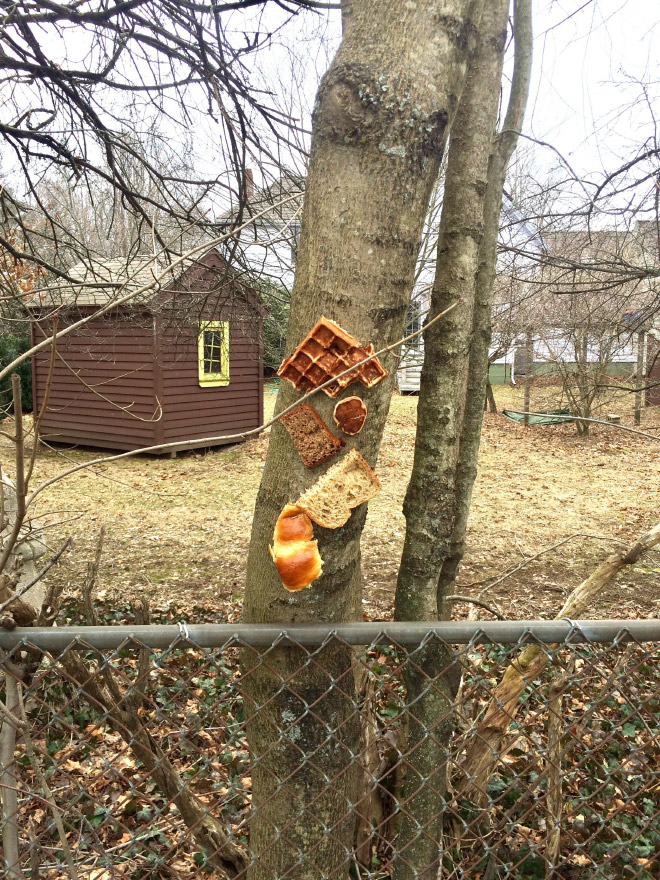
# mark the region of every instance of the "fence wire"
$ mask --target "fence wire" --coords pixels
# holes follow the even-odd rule
[[[259,647],[236,634],[217,647],[200,647],[185,629],[165,647],[153,648],[134,636],[103,650],[79,638],[51,651],[24,636],[4,652],[0,665],[4,680],[0,764],[3,823],[2,878],[84,878],[90,880],[209,877],[300,878],[579,878],[655,880],[660,874],[660,643],[635,638],[633,622],[607,643],[593,642],[574,627],[563,641],[549,645],[529,631],[515,643],[486,642],[475,626],[472,639],[459,646],[440,639],[437,628],[411,646],[384,635],[361,644],[332,633],[314,647],[283,635]]]

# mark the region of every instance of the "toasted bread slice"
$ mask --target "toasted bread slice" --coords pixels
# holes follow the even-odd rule
[[[368,464],[357,450],[352,450],[334,465],[312,486],[295,503],[313,521],[324,528],[339,528],[347,522],[351,514],[351,510],[374,497],[380,490],[380,481]]]
[[[367,408],[362,399],[356,396],[351,396],[344,399],[337,403],[334,409],[333,417],[336,424],[345,434],[353,436],[356,435],[361,431],[366,419],[367,413]]]

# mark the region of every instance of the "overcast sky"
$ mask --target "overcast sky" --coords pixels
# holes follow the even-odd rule
[[[533,82],[525,127],[527,133],[554,146],[579,174],[595,176],[614,165],[617,159],[629,156],[632,149],[653,134],[651,110],[641,101],[630,107],[643,94],[639,82],[649,83],[651,99],[658,98],[658,41],[660,37],[660,2],[653,0],[534,0],[534,20],[535,38]],[[264,82],[279,82],[279,89],[285,89],[290,60],[295,57],[305,79],[303,91],[310,108],[318,80],[330,58],[332,45],[340,38],[339,13],[333,12],[320,16],[311,13],[300,16],[277,36],[272,51],[262,59]],[[556,164],[558,158],[548,149],[538,149],[535,161],[547,168]],[[262,21],[273,27],[277,21],[279,13],[273,8]]]
[[[534,136],[550,142],[568,157],[574,167],[581,172],[594,172],[605,163],[609,167],[614,157],[628,154],[632,145],[653,133],[649,108],[641,103],[631,111],[623,109],[642,94],[636,81],[651,83],[651,98],[658,97],[658,49],[660,6],[656,0],[594,0],[586,4],[581,0],[536,0],[534,79],[526,128]]]

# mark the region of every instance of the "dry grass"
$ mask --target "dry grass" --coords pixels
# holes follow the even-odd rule
[[[657,521],[660,508],[660,444],[611,428],[596,427],[590,440],[577,439],[573,426],[524,428],[498,416],[486,416],[469,528],[469,550],[460,575],[461,591],[477,592],[481,586],[470,586],[577,532],[602,537],[581,537],[531,563],[488,593],[512,617],[553,616],[563,598],[619,540],[628,542]],[[236,447],[183,455],[174,460],[145,457],[104,464],[59,482],[42,495],[34,515],[49,523],[52,547],[71,533],[76,546],[56,574],[74,588],[80,583],[100,524],[105,521],[108,534],[100,582],[101,596],[112,602],[146,594],[157,608],[170,603],[185,607],[235,604],[241,596],[253,508],[268,441],[265,436]],[[371,503],[364,537],[365,611],[374,618],[389,615],[405,526],[401,506],[412,462],[417,398],[397,396],[393,401],[378,467],[384,490]],[[655,614],[660,596],[660,557],[656,554],[622,577],[603,605],[592,612],[599,617]],[[39,454],[34,486],[69,465],[96,457],[97,453],[77,449]],[[523,408],[520,389],[496,388],[499,407]],[[535,391],[534,409],[554,404],[556,388]],[[660,414],[657,408],[644,411],[642,426],[658,433]],[[631,425],[631,395],[612,406]],[[0,462],[11,472],[10,443],[3,437],[0,442]],[[266,413],[273,411],[274,394],[266,394]]]

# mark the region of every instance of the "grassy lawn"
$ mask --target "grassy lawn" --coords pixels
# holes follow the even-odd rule
[[[660,444],[610,427],[596,426],[590,439],[578,439],[572,425],[526,429],[498,415],[486,415],[477,481],[471,510],[468,553],[460,574],[460,592],[478,593],[486,580],[567,537],[578,534],[571,542],[542,556],[483,594],[511,617],[554,616],[564,596],[614,547],[616,539],[627,543],[656,522],[660,508]],[[64,579],[73,592],[83,578],[98,529],[105,522],[107,537],[99,583],[100,597],[113,604],[137,595],[147,595],[155,607],[218,607],[219,620],[240,605],[254,502],[268,445],[268,434],[239,446],[181,455],[177,459],[144,457],[102,464],[63,480],[42,493],[33,517],[49,524],[50,545],[55,549],[66,535],[73,535],[75,547],[52,576]],[[363,543],[366,613],[371,617],[386,617],[390,613],[405,524],[401,507],[412,463],[417,399],[411,396],[394,396],[377,469],[384,489],[371,503]],[[655,615],[660,599],[660,554],[654,554],[623,575],[592,617]],[[61,450],[39,454],[32,486],[73,464],[99,456],[88,450]],[[522,409],[522,389],[496,387],[497,406]],[[554,405],[556,388],[534,389],[533,409]],[[642,428],[660,434],[660,410],[644,410]],[[610,407],[632,425],[631,394]],[[6,436],[0,439],[0,459],[11,473],[11,448]],[[276,395],[266,393],[266,414],[271,413]],[[459,605],[455,613],[464,617],[468,607]]]

